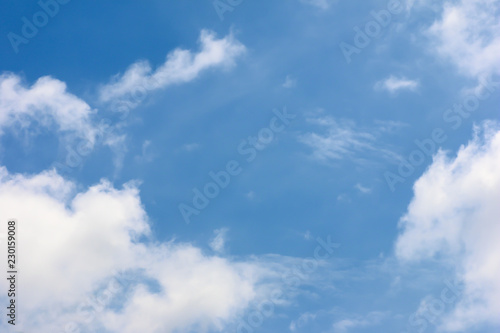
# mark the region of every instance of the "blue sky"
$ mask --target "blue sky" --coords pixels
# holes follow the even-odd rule
[[[499,247],[493,236],[498,230],[500,131],[498,122],[500,55],[499,0],[450,1],[349,1],[337,0],[237,1],[107,1],[95,2],[43,0],[0,3],[0,65],[0,213],[2,221],[15,218],[19,223],[21,281],[17,330],[47,332],[497,332],[500,325]],[[4,319],[0,327],[12,330]]]

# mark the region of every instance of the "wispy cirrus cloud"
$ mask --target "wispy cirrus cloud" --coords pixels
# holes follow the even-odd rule
[[[295,331],[299,328],[306,325],[309,321],[314,321],[318,315],[315,313],[306,312],[306,313],[301,314],[298,319],[294,320],[292,320],[289,326],[290,331]]]
[[[222,38],[217,38],[214,32],[207,30],[202,30],[200,34],[200,51],[196,53],[189,50],[180,49],[176,49],[167,55],[166,61],[153,71],[149,61],[139,61],[133,64],[122,74],[117,75],[107,84],[102,86],[99,91],[100,99],[103,102],[108,102],[124,100],[130,103],[129,108],[135,107],[138,102],[131,98],[132,94],[149,92],[164,88],[170,85],[188,82],[195,79],[203,72],[211,68],[221,67],[220,68],[232,66],[235,62],[236,58],[242,55],[246,50],[245,46],[236,39],[232,33]]]
[[[376,122],[374,126],[370,128],[365,128],[350,120],[337,120],[329,116],[315,118],[309,118],[308,122],[319,126],[324,131],[318,132],[310,132],[299,136],[299,141],[309,146],[312,150],[312,156],[321,161],[333,161],[347,159],[360,162],[365,158],[360,156],[374,153],[386,159],[393,160],[399,160],[399,156],[387,146],[379,143],[378,138],[384,133],[390,132],[404,125],[397,122],[387,121],[382,121]]]
[[[296,87],[297,83],[297,80],[293,77],[291,75],[287,75],[283,84],[282,83],[282,87],[287,88],[287,89]]]
[[[374,86],[375,90],[381,91],[385,90],[392,94],[394,94],[402,90],[415,91],[419,88],[419,81],[415,80],[408,79],[403,77],[397,77],[392,75],[387,78],[377,82]]]
[[[359,191],[364,194],[367,194],[371,192],[372,190],[371,188],[365,187],[358,183],[354,187]]]
[[[335,0],[300,0],[300,2],[318,8],[322,10],[325,10],[329,8]]]
[[[332,323],[330,329],[324,332],[345,333],[356,329],[377,326],[390,317],[390,313],[386,311],[374,311],[364,314],[348,313],[340,308],[336,307],[332,309],[320,310],[313,312],[306,312],[300,315],[296,320],[292,320],[289,326],[291,332],[299,330],[302,331],[316,320],[328,318],[335,318]]]
[[[375,311],[371,312],[364,316],[358,315],[352,315],[340,320],[336,321],[333,325],[333,332],[343,333],[348,332],[352,329],[360,328],[364,328],[378,325],[385,319],[388,317],[388,313]]]
[[[209,245],[212,250],[217,253],[224,253],[228,229],[226,228],[220,228],[222,229],[218,229],[214,230],[214,236]]]

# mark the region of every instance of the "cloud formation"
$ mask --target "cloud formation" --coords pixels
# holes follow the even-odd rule
[[[379,122],[375,127],[368,129],[362,128],[352,121],[344,120],[339,121],[331,117],[327,116],[326,117],[312,118],[308,119],[309,122],[326,129],[326,134],[311,132],[299,136],[299,141],[313,149],[313,157],[322,161],[333,161],[348,158],[359,161],[361,161],[360,153],[371,153],[375,152],[387,159],[392,160],[398,160],[399,158],[397,154],[377,142],[377,140],[381,133],[393,131],[403,125],[396,122]]]
[[[442,258],[456,262],[458,266],[457,279],[463,282],[465,286],[463,296],[454,309],[443,321],[442,327],[450,331],[465,331],[469,327],[482,323],[500,324],[500,279],[500,264],[498,260],[500,253],[500,245],[498,241],[500,208],[498,201],[500,197],[500,175],[497,170],[500,163],[500,127],[498,123],[486,122],[479,127],[476,127],[474,137],[466,146],[461,147],[455,158],[449,158],[442,150],[435,156],[432,164],[414,185],[414,196],[406,214],[400,221],[401,232],[396,243],[396,256],[403,261],[418,261],[433,258]]]
[[[209,245],[212,250],[217,253],[221,253],[224,252],[225,248],[226,238],[228,230],[227,228],[220,228],[222,229],[218,229],[214,230],[214,236],[212,240]]]
[[[407,79],[403,77],[399,78],[391,75],[391,76],[383,80],[377,82],[374,87],[375,90],[383,90],[387,91],[392,94],[397,92],[403,90],[415,91],[419,86],[419,81]]]
[[[49,76],[40,77],[32,86],[25,85],[19,76],[9,73],[5,73],[0,76],[0,135],[4,132],[6,128],[13,128],[17,127],[25,129],[33,125],[43,126],[51,129],[54,125],[60,133],[73,135],[94,143],[97,130],[93,124],[91,119],[95,111],[84,101],[67,91],[66,84]]]
[[[387,318],[388,313],[382,312],[371,312],[364,316],[359,316],[359,315],[337,321],[333,325],[333,332],[340,332],[338,333],[348,332],[353,329],[374,326],[378,325],[381,321]]]
[[[324,10],[328,9],[330,7],[334,0],[300,0],[302,3]]]
[[[245,46],[237,40],[230,34],[223,38],[217,39],[214,32],[207,30],[202,30],[200,36],[200,50],[197,54],[188,50],[176,49],[168,54],[164,63],[154,71],[148,61],[139,61],[133,64],[122,75],[117,75],[107,84],[100,88],[100,100],[104,102],[121,101],[126,100],[129,109],[135,107],[138,103],[135,94],[142,94],[164,88],[170,85],[188,82],[197,78],[202,72],[214,67],[228,67],[233,65],[237,57],[241,56],[246,50]]]
[[[483,77],[495,74],[500,74],[500,63],[497,58],[500,53],[500,22],[497,17],[500,9],[500,3],[496,0],[461,0],[459,1],[445,1],[443,8],[442,16],[431,25],[427,32],[433,41],[433,47],[442,58],[449,60],[459,68],[463,74],[475,77]]]
[[[221,329],[236,319],[254,301],[264,298],[273,287],[280,288],[279,275],[281,265],[279,256],[272,259],[231,260],[218,256],[205,255],[199,248],[187,243],[170,242],[158,243],[152,237],[147,215],[140,200],[139,191],[133,182],[124,185],[121,190],[104,180],[89,188],[77,192],[77,185],[65,179],[52,170],[33,175],[10,174],[5,168],[0,167],[0,218],[3,222],[14,217],[18,220],[19,254],[22,280],[18,311],[23,317],[21,329],[30,332],[73,332],[72,327],[77,327],[84,332],[118,332],[122,333],[191,331],[204,332],[214,329]],[[0,288],[7,291],[6,279],[1,279]],[[6,293],[0,296],[1,303],[6,303]]]

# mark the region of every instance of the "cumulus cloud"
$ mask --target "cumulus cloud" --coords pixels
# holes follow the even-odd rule
[[[0,221],[17,218],[19,239],[18,243],[20,278],[17,312],[23,316],[18,329],[28,332],[74,332],[77,328],[84,332],[118,332],[122,333],[195,331],[200,332],[222,329],[234,321],[253,302],[265,299],[271,290],[281,290],[283,283],[280,279],[286,265],[298,263],[294,258],[283,259],[279,256],[255,257],[237,260],[205,254],[202,250],[188,243],[155,241],[135,183],[127,183],[119,190],[106,180],[83,190],[53,171],[47,171],[34,175],[11,174],[4,167],[0,167]],[[7,279],[0,279],[0,289],[7,290]],[[7,302],[6,294],[1,294],[0,302]],[[6,329],[6,321],[1,321],[0,329]]]
[[[497,17],[500,9],[500,3],[496,0],[462,0],[460,1],[445,1],[441,17],[432,24],[427,32],[433,41],[433,47],[442,58],[450,60],[454,64],[465,74],[473,77],[488,76],[494,74],[500,74],[500,63],[497,58],[500,53],[500,22]]]
[[[414,184],[414,196],[405,215],[400,222],[401,232],[396,243],[396,256],[403,261],[417,261],[437,257],[452,260],[458,264],[457,279],[465,284],[463,295],[452,311],[443,319],[442,328],[451,331],[466,331],[468,327],[483,323],[500,324],[500,264],[498,260],[500,253],[500,244],[497,239],[500,232],[500,206],[498,202],[500,195],[500,175],[497,170],[500,163],[500,127],[498,123],[486,122],[480,126],[476,127],[473,139],[465,146],[461,147],[456,156],[451,158],[441,151],[435,156],[432,165]]]
[[[71,134],[94,143],[95,137],[98,130],[92,123],[91,118],[95,111],[84,101],[67,91],[66,84],[49,76],[41,77],[31,86],[24,84],[19,76],[9,73],[0,74],[0,135],[4,132],[6,128],[20,127],[26,129],[33,125],[44,126],[48,128],[55,126],[60,133]]]
[[[419,81],[407,79],[403,77],[399,78],[391,75],[391,76],[383,80],[377,82],[374,87],[375,89],[380,91],[384,90],[389,92],[389,93],[393,94],[399,91],[404,90],[415,91],[419,86]]]
[[[246,50],[245,46],[235,39],[231,33],[223,38],[217,39],[214,32],[206,30],[202,30],[200,36],[200,43],[201,45],[199,53],[194,53],[188,50],[177,49],[169,53],[166,58],[166,61],[153,71],[148,61],[139,61],[130,66],[123,74],[115,76],[111,82],[101,87],[100,92],[100,98],[102,102],[121,101],[127,103],[128,108],[134,107],[141,100],[135,96],[166,87],[170,85],[188,82],[197,78],[202,72],[214,67],[227,67],[233,65],[237,57],[243,54]]]
[[[346,158],[361,161],[360,153],[376,153],[387,159],[392,160],[399,159],[398,155],[388,148],[377,143],[377,140],[382,133],[389,132],[403,125],[393,122],[378,122],[375,127],[367,129],[361,127],[352,121],[344,120],[339,121],[331,117],[327,116],[326,117],[312,118],[308,119],[309,122],[326,129],[326,133],[321,133],[311,132],[299,136],[299,141],[307,145],[313,149],[313,157],[319,160],[324,161],[342,160]]]

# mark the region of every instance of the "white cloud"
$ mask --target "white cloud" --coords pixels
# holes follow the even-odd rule
[[[300,315],[298,319],[291,322],[289,326],[290,331],[296,331],[298,327],[299,328],[306,325],[309,321],[313,321],[317,318],[317,314],[307,312]]]
[[[292,88],[296,86],[297,82],[298,81],[289,75],[287,75],[283,84],[281,85],[285,88]]]
[[[393,122],[379,122],[376,127],[369,129],[364,129],[358,126],[353,121],[338,121],[331,117],[327,117],[313,118],[307,120],[310,122],[319,125],[328,131],[324,134],[320,134],[312,132],[299,136],[299,141],[307,145],[313,149],[313,157],[323,161],[338,160],[349,158],[356,160],[361,161],[360,153],[376,153],[390,160],[400,159],[397,155],[389,149],[376,142],[381,133],[392,130],[397,125]]]
[[[148,61],[139,61],[130,66],[124,74],[115,76],[111,82],[101,87],[100,92],[100,98],[103,102],[107,102],[121,100],[128,98],[129,108],[133,107],[138,103],[135,98],[131,98],[134,93],[141,94],[166,87],[173,84],[188,82],[197,78],[201,72],[214,67],[227,67],[233,65],[236,58],[245,52],[245,46],[237,40],[230,34],[218,40],[213,32],[206,30],[202,30],[200,36],[201,49],[198,53],[194,53],[188,50],[176,49],[168,54],[165,62],[153,71]]]
[[[345,202],[350,203],[352,202],[350,197],[346,194],[344,193],[337,195],[337,201]]]
[[[375,90],[385,90],[393,94],[401,90],[405,90],[414,91],[419,87],[419,81],[407,79],[403,77],[398,78],[392,75],[386,79],[377,82],[374,86]]]
[[[497,170],[500,163],[500,127],[497,123],[487,122],[480,127],[476,127],[473,140],[459,150],[455,158],[450,158],[442,151],[435,156],[432,164],[414,185],[414,196],[406,214],[400,221],[402,231],[396,242],[396,254],[399,259],[405,261],[415,261],[437,257],[457,262],[457,278],[464,283],[465,287],[462,297],[450,314],[443,318],[442,328],[452,331],[466,331],[468,327],[484,323],[500,324],[499,310],[500,306],[500,264],[498,260],[500,253],[500,245],[498,241],[500,208],[498,201],[500,197],[500,175]]]
[[[329,8],[333,2],[335,0],[300,0],[302,3],[316,7],[320,9],[325,10]]]
[[[454,64],[465,74],[474,77],[488,76],[494,74],[500,74],[500,63],[497,58],[500,53],[500,22],[497,17],[500,9],[500,2],[496,0],[462,0],[460,1],[445,1],[441,18],[434,22],[427,32],[433,41],[433,47],[442,58],[450,60]]]
[[[40,133],[40,129],[44,127],[57,133],[62,146],[66,146],[66,155],[63,159],[67,166],[81,163],[82,158],[91,152],[96,144],[104,144],[112,150],[114,162],[116,169],[120,169],[126,150],[125,135],[120,135],[115,132],[114,128],[106,118],[97,123],[96,118],[97,110],[93,109],[83,100],[68,92],[65,83],[49,76],[41,77],[31,86],[24,84],[19,76],[11,73],[0,74],[0,136],[8,130],[18,135],[21,129],[28,139]]]
[[[74,323],[84,331],[132,333],[141,332],[175,332],[220,330],[236,320],[247,308],[251,302],[265,299],[271,290],[282,288],[285,268],[297,264],[297,260],[278,256],[256,257],[240,260],[207,255],[191,244],[173,242],[161,243],[150,239],[151,233],[147,215],[141,203],[138,189],[134,183],[127,184],[121,189],[115,189],[107,180],[77,193],[76,185],[52,171],[30,176],[10,173],[0,166],[0,221],[16,218],[18,222],[20,282],[17,312],[24,318],[18,327],[22,331],[44,333],[64,331],[67,324]],[[116,288],[103,288],[114,279],[125,281]],[[0,290],[7,290],[6,279],[0,279]],[[1,304],[7,303],[6,294],[0,294]],[[3,320],[0,324],[0,329],[6,329],[7,322]]]
[[[228,229],[226,228],[222,228],[220,229],[216,229],[214,232],[215,236],[214,237],[210,243],[210,246],[213,251],[217,253],[223,253],[225,249],[226,237]]]
[[[155,157],[153,153],[150,150],[151,145],[151,141],[149,140],[145,140],[142,145],[141,154],[135,156],[134,159],[139,163],[149,163],[153,161]]]
[[[191,143],[189,144],[184,144],[182,147],[183,150],[190,152],[196,150],[200,148],[200,145],[197,143]]]
[[[388,313],[382,312],[371,312],[364,316],[355,316],[348,318],[343,319],[338,321],[333,324],[333,328],[334,332],[338,332],[340,333],[347,332],[352,329],[357,328],[374,326],[380,324],[388,315]]]
[[[14,74],[7,73],[0,75],[0,135],[4,132],[5,128],[30,128],[33,124],[48,127],[56,126],[58,131],[64,134],[74,135],[93,143],[98,130],[92,124],[91,117],[95,112],[87,103],[67,91],[65,83],[48,76],[39,78],[30,88],[23,84],[20,77]]]
[[[370,193],[371,191],[371,189],[363,186],[359,183],[355,185],[355,188],[361,192],[361,193],[366,194]]]

